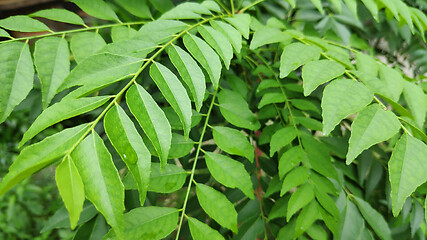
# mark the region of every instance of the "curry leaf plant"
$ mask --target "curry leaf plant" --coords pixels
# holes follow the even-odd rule
[[[0,201],[7,201],[7,192],[21,181],[44,168],[56,169],[55,180],[66,210],[59,209],[42,231],[60,228],[76,229],[75,238],[90,235],[97,239],[413,239],[426,239],[427,152],[426,119],[427,104],[425,76],[420,68],[404,69],[401,60],[404,52],[392,47],[381,51],[371,42],[383,39],[364,28],[364,24],[372,24],[385,31],[384,24],[391,24],[395,32],[401,32],[406,45],[415,44],[422,55],[427,27],[427,16],[410,1],[299,0],[191,1],[169,1],[95,0],[91,1],[71,0],[75,5],[90,16],[91,22],[66,9],[47,9],[30,14],[13,16],[0,20],[0,87],[0,123],[7,122],[23,101],[38,101],[43,109],[22,137],[19,153],[0,183]],[[41,22],[42,18],[78,26],[71,30],[55,32]],[[41,140],[37,135],[58,124],[63,130]],[[43,32],[29,37],[14,38],[12,32]],[[98,213],[88,215],[89,208]]]

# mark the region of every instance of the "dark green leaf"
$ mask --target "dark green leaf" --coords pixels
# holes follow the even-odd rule
[[[391,235],[391,231],[388,225],[383,216],[379,213],[373,208],[372,208],[370,204],[362,199],[357,197],[354,197],[356,201],[355,201],[360,211],[365,219],[380,238],[384,240],[390,240],[392,239]]]
[[[69,0],[74,3],[79,7],[85,12],[90,15],[97,18],[105,20],[119,21],[118,17],[108,4],[102,0],[93,0],[89,1],[83,0]]]

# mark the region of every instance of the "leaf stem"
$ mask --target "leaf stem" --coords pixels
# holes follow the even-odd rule
[[[245,7],[238,12],[239,13],[243,13],[252,7],[266,0],[259,0]]]
[[[190,177],[189,183],[188,185],[186,194],[182,209],[183,212],[180,219],[177,231],[176,238],[174,239],[178,240],[183,221],[185,214],[186,207],[188,202],[189,196],[191,189],[192,184],[194,180],[194,177],[197,163],[200,152],[203,151],[200,143],[197,148],[195,157]],[[207,114],[206,118],[201,134],[199,141],[199,143],[203,142],[203,140],[206,130],[208,126],[208,122],[213,108],[216,96],[218,89],[217,89],[214,94],[211,101]]]

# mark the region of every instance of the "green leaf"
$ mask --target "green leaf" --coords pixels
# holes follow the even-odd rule
[[[405,82],[403,91],[405,99],[407,102],[408,106],[412,113],[414,117],[416,123],[419,128],[423,129],[424,124],[427,110],[426,95],[421,88],[413,83]]]
[[[332,82],[326,86],[323,93],[322,102],[323,132],[324,135],[328,135],[343,119],[352,114],[361,110],[371,102],[374,95],[364,84],[347,79],[339,79]]]
[[[6,37],[11,38],[10,34],[6,31],[4,29],[0,28],[0,37]]]
[[[49,218],[40,231],[40,233],[44,233],[45,232],[53,229],[64,228],[69,228],[70,226],[70,221],[69,214],[66,209],[65,206],[63,206],[57,210],[53,215],[53,216]],[[80,214],[80,219],[79,217],[78,225],[80,225],[87,222],[95,217],[98,213],[96,209],[90,202],[86,201],[83,206],[83,210]]]
[[[237,213],[233,205],[223,194],[216,190],[208,186],[201,184],[196,184],[196,192],[198,200],[200,204],[203,209],[208,215],[222,226],[231,230],[235,233],[238,231],[237,226]]]
[[[223,34],[229,41],[237,53],[240,53],[242,45],[242,37],[238,30],[235,29],[235,28],[228,24],[224,22],[218,21],[210,21],[210,25],[215,29]]]
[[[210,10],[215,12],[220,13],[222,12],[220,7],[217,3],[212,0],[206,0],[201,3],[201,5],[202,5],[209,9]]]
[[[283,78],[289,75],[293,71],[305,64],[311,61],[317,60],[320,56],[320,48],[313,46],[307,45],[300,43],[293,43],[286,46],[283,51],[280,58],[280,78]]]
[[[249,108],[249,105],[241,95],[233,91],[226,89],[224,89],[219,92],[218,96],[218,100],[220,105],[220,111],[223,117],[230,123],[235,126],[251,130],[256,130],[261,127],[260,123],[256,118]]]
[[[160,161],[163,167],[166,165],[172,137],[170,125],[164,113],[145,89],[139,85],[134,85],[126,92],[126,100],[128,107],[139,123],[145,133],[152,143],[160,159]]]
[[[138,17],[143,18],[152,18],[152,16],[149,8],[147,4],[147,0],[116,0],[114,1],[130,13]]]
[[[308,171],[306,167],[301,166],[294,169],[287,174],[283,181],[283,182],[280,194],[282,196],[286,193],[293,188],[298,186],[304,183],[308,180],[309,176]]]
[[[400,123],[395,114],[390,111],[383,110],[379,104],[373,104],[360,111],[351,126],[351,136],[349,142],[349,149],[346,158],[346,163],[349,164],[364,150],[380,142],[386,141],[397,133],[400,128]]]
[[[150,2],[154,7],[155,8],[162,13],[163,13],[170,9],[174,7],[174,6],[171,0],[149,0]]]
[[[380,238],[384,240],[392,240],[391,231],[387,223],[382,215],[378,212],[367,202],[362,199],[355,196],[354,198],[357,205],[361,213],[365,219]]]
[[[376,0],[362,0],[362,1],[364,4],[368,9],[369,10],[376,21],[379,22],[378,13],[378,7],[376,2],[374,1]]]
[[[74,3],[85,12],[93,17],[105,20],[119,21],[118,17],[108,4],[102,0],[93,0],[89,1],[83,0],[71,0],[69,1]]]
[[[168,235],[174,231],[178,223],[179,217],[179,210],[174,208],[151,206],[146,207],[141,207],[133,209],[124,215],[124,221],[125,239],[165,239]],[[108,240],[112,239],[116,239],[114,232],[110,231],[103,239]]]
[[[73,12],[69,11],[65,9],[53,8],[49,9],[44,9],[31,14],[29,15],[32,17],[40,17],[55,21],[56,21],[73,24],[78,25],[85,25],[85,24],[81,17]]]
[[[208,8],[198,3],[190,2],[184,2],[175,7],[171,9],[167,12],[162,15],[160,19],[198,19],[202,18],[201,14],[210,15],[211,13]]]
[[[194,146],[194,141],[189,138],[186,139],[183,135],[179,134],[178,134],[174,132],[172,135],[171,149],[170,149],[168,158],[170,159],[181,158],[189,154],[193,148]]]
[[[353,203],[348,200],[347,199],[347,204],[342,214],[344,216],[339,235],[339,239],[359,239],[359,238],[363,233],[364,228],[365,230],[365,223],[357,208]]]
[[[218,127],[214,127],[212,132],[214,140],[218,147],[229,154],[233,154],[245,157],[250,161],[253,162],[254,158],[254,148],[243,134],[239,131],[235,129],[224,127],[216,126]]]
[[[191,217],[188,217],[188,221],[191,234],[194,240],[203,240],[207,239],[216,240],[224,240],[224,237],[217,231],[208,226],[207,224],[203,223],[196,219]]]
[[[59,102],[53,105],[45,110],[38,116],[34,122],[30,127],[25,133],[19,145],[21,147],[29,140],[36,136],[40,132],[50,126],[54,124],[78,115],[88,112],[101,106],[108,101],[112,97],[108,96],[101,96],[97,97],[93,97],[77,99],[73,99]]]
[[[285,32],[283,32],[276,28],[267,27],[263,27],[256,31],[255,32],[252,38],[250,45],[250,49],[256,49],[263,45],[270,44],[278,42],[290,42],[292,38],[293,37]]]
[[[320,0],[310,0],[313,4],[323,16],[325,13],[325,12],[322,5],[322,1]]]
[[[330,0],[330,1],[332,4],[338,11],[340,14],[342,11],[342,5],[341,0]]]
[[[28,94],[33,87],[34,69],[28,45],[21,42],[11,42],[11,43],[0,44],[0,81],[2,85],[0,89],[0,123],[4,122],[13,110]]]
[[[358,76],[369,76],[376,77],[378,73],[379,69],[379,65],[375,59],[374,57],[359,52],[355,54],[356,60],[356,64],[358,72]]]
[[[95,218],[88,222],[81,225],[77,230],[74,235],[73,240],[85,240],[102,239],[102,237],[106,234],[108,230],[108,226],[104,218],[101,214],[98,214]]]
[[[82,180],[74,163],[70,157],[66,156],[62,163],[56,168],[55,175],[55,180],[57,185],[64,204],[67,209],[69,213],[70,223],[71,229],[75,228],[78,222],[81,213],[83,209],[83,205],[85,198],[84,186]]]
[[[386,8],[390,10],[393,14],[396,20],[399,21],[400,19],[397,7],[395,3],[393,2],[395,1],[380,0],[380,2],[382,2]]]
[[[153,42],[159,44],[171,40],[175,34],[182,31],[188,27],[186,23],[179,21],[171,20],[167,20],[159,19],[161,20],[152,21],[148,23],[143,25],[136,34],[134,39],[139,40],[144,40],[148,42]],[[157,2],[158,0],[154,1]]]
[[[123,26],[116,26],[111,28],[111,36],[113,43],[121,42],[126,41],[131,39],[135,36],[137,31],[131,27]]]
[[[84,134],[88,129],[89,125],[85,124],[73,128],[69,128],[44,139],[38,143],[29,146],[23,149],[20,154],[16,158],[10,168],[8,174],[6,174],[0,183],[0,197],[12,187],[24,179],[30,176],[34,173],[44,168],[52,163],[60,157],[67,153]]]
[[[289,126],[279,130],[274,133],[271,139],[270,146],[270,157],[272,157],[276,151],[285,146],[291,143],[297,136],[297,132],[293,126]]]
[[[320,207],[316,201],[311,201],[308,205],[308,206],[303,209],[302,210],[298,217],[296,221],[295,230],[295,236],[293,237],[298,237],[301,235],[311,227],[314,222],[318,219],[320,214],[319,209]]]
[[[71,157],[75,164],[84,184],[85,194],[88,200],[92,202],[97,209],[102,214],[121,240],[124,235],[124,218],[123,213],[125,209],[124,204],[124,187],[120,179],[119,174],[114,164],[111,156],[103,141],[96,132],[92,131],[92,133],[83,140],[74,150],[71,154]]]
[[[325,192],[319,188],[315,186],[314,190],[315,196],[320,205],[327,211],[338,221],[339,221],[340,217],[340,213],[338,209],[334,200]],[[314,181],[313,179],[310,180]]]
[[[384,65],[380,65],[379,72],[381,81],[387,84],[382,84],[382,88],[387,88],[387,90],[383,90],[384,94],[394,101],[398,101],[403,89],[404,83],[405,82],[400,72],[396,70]]]
[[[91,85],[95,84],[102,85],[107,85],[127,77],[131,76],[136,73],[141,65],[143,60],[138,58],[117,55],[106,53],[101,53],[87,58],[80,64],[75,67],[61,85],[58,90],[58,92],[74,86],[85,85]]]
[[[345,5],[346,5],[353,14],[357,21],[359,19],[358,17],[357,4],[358,6],[357,1],[358,0],[344,0]]]
[[[309,203],[314,199],[314,194],[312,186],[308,183],[299,187],[292,195],[289,201],[287,211],[287,219],[288,223],[289,221],[293,215],[294,214],[300,209],[307,205]]]
[[[324,176],[332,178],[338,180],[338,175],[336,170],[334,166],[331,161],[331,156],[330,158],[329,150],[326,145],[318,141],[314,136],[305,134],[301,136],[302,144],[307,154],[308,158],[310,164],[312,169],[313,169]]]
[[[290,195],[286,195],[286,196],[280,198],[276,201],[275,202],[268,216],[268,221],[270,221],[277,218],[285,217],[286,215],[288,202],[290,197]]]
[[[177,114],[183,126],[184,132],[184,136],[188,139],[191,126],[191,115],[192,117],[191,103],[186,91],[177,77],[167,68],[158,62],[154,62],[150,67],[150,75],[162,93],[162,94],[172,107]]]
[[[427,145],[415,138],[407,134],[404,134],[397,143],[388,164],[389,168],[389,175],[391,188],[392,211],[394,216],[397,216],[402,208],[404,203],[408,196],[414,192],[416,188],[427,181],[427,176],[424,171],[427,167],[427,162],[426,158],[427,154]]]
[[[218,56],[214,51],[208,44],[198,37],[191,34],[186,34],[183,38],[184,45],[190,53],[202,66],[206,70],[213,85],[216,90],[218,88],[219,80],[221,74],[221,70],[222,66]]]
[[[409,27],[412,33],[414,33],[414,28],[412,20],[411,13],[409,8],[404,2],[400,1],[395,1],[396,5],[397,3],[397,8],[400,15],[405,21]]]
[[[223,61],[226,68],[227,69],[229,69],[231,59],[233,58],[233,52],[232,47],[230,43],[226,37],[220,32],[209,26],[206,26],[202,25],[197,28],[199,32],[204,39],[217,53],[221,58]]]
[[[41,83],[43,108],[47,108],[63,81],[68,75],[70,71],[69,51],[67,41],[63,38],[51,37],[39,39],[35,44],[34,57],[34,63]]]
[[[186,84],[189,88],[195,102],[197,111],[200,111],[203,101],[206,89],[205,78],[203,73],[193,58],[185,51],[176,45],[171,45],[173,46],[167,48],[167,52],[172,63],[178,71],[182,79]]]
[[[232,17],[225,18],[226,22],[227,21],[231,24],[242,34],[244,38],[248,39],[249,37],[249,28],[251,20],[251,19],[250,15],[242,13],[243,14],[236,14]]]
[[[321,113],[318,106],[311,101],[307,99],[294,99],[290,100],[291,104],[296,108],[303,111],[309,111],[314,112],[319,114]]]
[[[45,24],[37,20],[31,18],[27,16],[19,15],[15,15],[17,16],[12,16],[0,20],[0,27],[10,30],[14,31],[23,32],[41,32],[45,31],[52,32]]]
[[[298,166],[300,162],[302,162],[305,157],[305,153],[300,146],[296,146],[291,148],[284,153],[282,155],[279,160],[279,164],[278,168],[279,174],[280,179],[282,179],[290,170],[296,166]]]
[[[303,81],[304,95],[307,96],[311,94],[318,86],[344,74],[345,68],[340,64],[336,62],[328,60],[319,60],[317,61],[313,61],[306,64],[302,69],[302,77]]]
[[[78,33],[71,38],[70,44],[70,48],[73,54],[74,60],[79,64],[83,62],[83,60],[93,55],[101,49],[106,45],[106,43],[102,37],[98,33],[94,32],[81,32],[83,33]]]
[[[112,54],[132,57],[141,58],[141,59],[146,57],[146,56],[157,48],[156,44],[152,42],[148,42],[144,40],[125,40],[127,41],[118,42],[114,42],[107,45],[97,52],[100,53],[108,53]]]
[[[279,92],[268,92],[263,95],[258,105],[258,109],[260,109],[265,106],[274,103],[281,103],[286,101],[285,97],[284,97],[283,93]]]
[[[104,118],[104,129],[110,141],[119,154],[121,158],[126,164],[134,179],[138,187],[141,205],[144,205],[146,193],[148,188],[151,168],[151,156],[142,139],[130,118],[126,114],[122,108],[118,105],[114,105],[107,113]]]
[[[251,199],[254,199],[253,189],[251,179],[245,168],[243,164],[226,156],[209,152],[206,152],[205,155],[206,164],[209,170],[209,171],[216,180],[225,186],[231,188],[238,188],[247,196]]]

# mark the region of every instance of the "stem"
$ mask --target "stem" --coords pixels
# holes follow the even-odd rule
[[[148,21],[138,21],[140,22],[121,23],[111,24],[98,26],[82,28],[64,31],[54,32],[48,34],[44,34],[35,36],[32,36],[20,38],[15,38],[10,40],[6,40],[1,42],[0,43],[1,44],[9,42],[24,40],[27,40],[39,38],[53,36],[64,34],[74,33],[86,31],[103,29],[104,28],[108,28],[117,26],[128,25],[137,25],[146,23]]]
[[[239,13],[243,13],[247,10],[256,5],[266,0],[259,0],[247,6],[239,11]]]
[[[192,184],[194,180],[194,177],[199,154],[202,151],[200,142],[201,143],[203,141],[204,135],[208,126],[208,122],[210,117],[211,112],[213,108],[216,96],[218,89],[217,89],[214,94],[211,101],[207,114],[206,118],[201,134],[199,141],[199,144],[196,151],[195,159],[193,164],[189,182],[184,202],[183,204],[182,213],[179,223],[177,231],[176,238],[174,239],[178,240],[183,221],[185,214],[185,212],[191,189]]]
[[[185,30],[181,32],[168,42],[164,45],[146,61],[140,69],[135,73],[133,77],[126,86],[121,89],[121,90],[108,105],[94,121],[90,123],[91,125],[90,127],[76,143],[67,153],[66,155],[70,155],[73,150],[80,144],[90,131],[93,131],[96,125],[113,105],[118,101],[126,91],[129,88],[135,83],[136,79],[149,64],[154,61],[154,60],[159,54],[163,52],[164,49],[178,39],[183,35],[187,33],[194,28],[216,18],[221,18],[224,16],[215,16],[204,20],[196,24],[191,26]],[[197,158],[195,161],[197,162]]]
[[[235,11],[234,6],[234,0],[230,0],[231,9],[231,13],[233,16]]]

